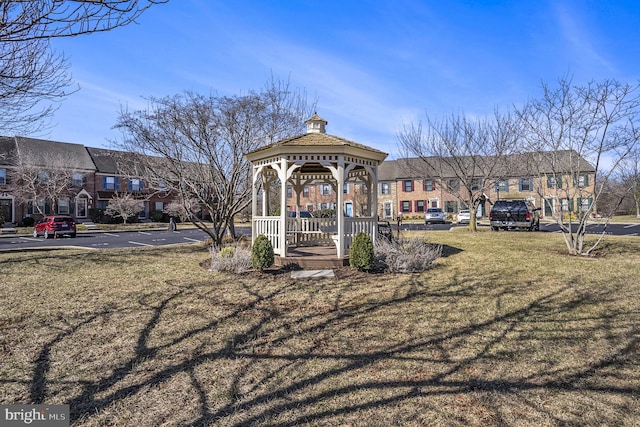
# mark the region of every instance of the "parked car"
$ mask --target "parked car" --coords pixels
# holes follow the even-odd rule
[[[463,209],[458,212],[456,219],[457,224],[468,224],[470,223],[471,213],[470,215],[470,210],[466,209]],[[480,212],[476,212],[476,219],[480,218],[481,216]]]
[[[300,214],[299,217],[302,218],[312,218],[314,217],[312,213],[309,211],[300,211],[299,214]],[[296,216],[296,211],[291,211],[290,210],[289,215],[291,218],[295,218]]]
[[[426,212],[425,213],[425,224],[437,223],[441,223],[444,224],[445,222],[445,214],[441,208],[428,208]]]
[[[456,220],[457,224],[469,224],[471,216],[470,215],[470,210],[464,209],[465,210],[460,210],[457,215]]]
[[[494,203],[491,209],[489,217],[492,230],[519,228],[531,231],[539,230],[540,216],[540,208],[536,208],[530,201],[522,199],[514,199],[510,200],[499,200]]]
[[[56,237],[64,235],[74,238],[76,237],[76,224],[73,218],[69,216],[59,215],[47,216],[44,217],[34,225],[33,236],[37,237],[42,234],[46,238]]]

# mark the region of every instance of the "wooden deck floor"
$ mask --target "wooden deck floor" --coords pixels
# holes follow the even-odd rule
[[[336,254],[336,248],[333,246],[326,246],[292,247],[288,249],[286,257],[275,256],[275,265],[279,267],[290,266],[296,265],[302,268],[317,269],[323,269],[336,268],[349,265],[349,259],[348,255],[343,258],[338,258]]]

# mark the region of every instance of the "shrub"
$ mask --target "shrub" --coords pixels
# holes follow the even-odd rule
[[[210,269],[216,271],[220,271],[239,274],[243,273],[251,269],[252,265],[252,254],[249,250],[238,247],[226,247],[219,251],[213,247],[211,251],[212,256]]]
[[[374,261],[374,252],[373,245],[368,235],[362,232],[358,232],[354,238],[350,251],[350,259],[349,261],[351,266],[356,268],[361,271],[366,271],[373,270],[375,266]]]
[[[25,227],[30,227],[34,225],[35,221],[33,217],[24,217],[22,220],[22,225]]]
[[[264,235],[258,235],[255,240],[252,248],[251,261],[253,268],[257,269],[262,270],[271,266],[274,262],[274,252],[273,247],[271,243],[268,238]]]
[[[226,248],[222,248],[219,252],[219,255],[224,258],[229,258],[233,257],[235,250],[233,247],[224,247]]]
[[[160,210],[152,210],[149,215],[151,220],[154,222],[166,222],[169,220],[165,221],[164,220],[166,216],[168,219],[168,215],[167,215]]]
[[[104,211],[103,209],[95,208],[90,208],[88,212],[90,220],[95,223],[101,223],[104,216]]]
[[[398,240],[391,242],[382,239],[376,240],[375,251],[375,263],[377,267],[393,273],[408,273],[425,271],[433,266],[437,258],[441,256],[442,248],[440,245],[433,245],[416,239]]]

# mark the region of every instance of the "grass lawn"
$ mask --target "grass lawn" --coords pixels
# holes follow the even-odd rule
[[[0,254],[0,403],[67,403],[71,406],[72,426],[157,426],[161,425],[270,426],[317,425],[345,426],[630,425],[640,425],[640,238],[606,237],[597,258],[568,257],[559,234],[512,232],[471,234],[461,228],[451,232],[425,232],[412,234],[443,245],[443,256],[430,272],[410,275],[369,275],[346,269],[337,271],[337,279],[297,281],[284,274],[249,274],[240,277],[209,272],[199,266],[209,255],[203,247],[91,251],[63,250]]]

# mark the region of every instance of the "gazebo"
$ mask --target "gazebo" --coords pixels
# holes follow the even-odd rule
[[[378,222],[377,203],[378,167],[387,156],[384,152],[343,138],[326,134],[325,128],[328,122],[316,114],[306,121],[307,133],[279,141],[245,154],[245,158],[251,162],[253,168],[252,195],[252,240],[262,234],[270,240],[276,255],[285,259],[290,247],[301,245],[335,247],[335,256],[344,262],[347,258],[353,237],[359,232],[365,232],[375,242]],[[315,184],[327,184],[331,186],[335,205],[335,216],[328,218],[300,218],[300,197],[305,186]],[[360,184],[367,199],[361,210],[348,218],[345,213],[344,187],[346,183]],[[271,192],[279,194],[279,209],[273,209],[279,214],[271,216],[269,204]],[[287,186],[295,190],[296,200],[295,210],[287,207]]]

